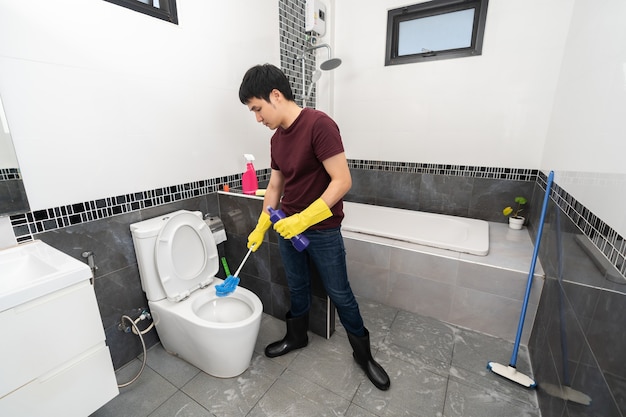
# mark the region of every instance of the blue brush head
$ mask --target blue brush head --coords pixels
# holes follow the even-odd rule
[[[228,295],[234,292],[240,280],[239,278],[231,275],[229,275],[223,283],[215,286],[216,290],[216,295],[219,297],[223,297]]]

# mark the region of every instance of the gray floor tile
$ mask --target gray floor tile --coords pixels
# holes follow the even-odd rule
[[[487,370],[487,362],[493,362],[508,365],[511,358],[513,343],[497,338],[465,330],[460,330],[455,333],[455,343],[450,374],[452,378],[467,385],[473,385],[495,390],[503,394],[527,404],[536,407],[537,403],[535,392]],[[528,375],[532,375],[526,347],[520,347],[516,367],[518,371]]]
[[[513,348],[513,343],[497,338],[470,331],[459,329],[455,334],[454,350],[452,360],[452,365],[474,372],[483,371],[486,367],[488,361],[504,362],[508,363],[510,359]],[[528,371],[527,362],[522,361],[520,356],[518,369],[522,371]]]
[[[453,366],[450,370],[450,381],[457,382],[480,389],[490,391],[509,398],[511,402],[523,406],[537,407],[537,402],[536,391],[525,387],[505,378],[488,371],[486,368],[478,373],[473,373],[461,368],[457,368]]]
[[[540,417],[540,413],[538,409],[530,406],[526,406],[511,402],[511,397],[505,396],[493,390],[489,391],[484,389],[472,386],[468,386],[451,380],[448,385],[448,391],[446,397],[444,412],[444,417],[483,417],[487,416],[510,417]]]
[[[450,368],[449,360],[442,361],[427,355],[405,347],[393,344],[389,344],[378,349],[378,354],[380,355],[385,354],[396,358],[411,364],[417,367],[431,371],[445,377],[449,376]]]
[[[215,417],[215,415],[211,413],[192,399],[180,391],[179,391],[171,397],[154,412],[149,415],[149,417],[170,417],[174,416],[179,417]]]
[[[363,379],[363,371],[355,362],[352,356],[352,351],[347,338],[340,335],[335,335],[328,340],[313,334],[309,339],[309,345],[301,351],[289,367],[290,370],[304,377],[308,380],[335,393],[348,400],[352,398]]]
[[[390,335],[388,341],[393,344],[407,348],[440,361],[449,363],[451,359],[454,339],[454,327],[433,319],[404,311],[400,311],[397,315],[392,325]]]
[[[183,387],[182,391],[217,416],[224,416],[233,417],[246,415],[266,392],[283,371],[284,367],[256,353],[249,369],[239,376],[234,378],[220,379],[201,372],[187,384]]]
[[[278,416],[295,416],[299,417],[332,416],[344,415],[350,404],[350,401],[294,372],[285,371],[252,410],[247,417]]]
[[[150,349],[147,354],[147,365],[178,388],[181,388],[201,371],[199,369],[180,358],[165,351],[161,344],[157,344]],[[138,358],[141,360],[143,355]]]
[[[346,413],[346,417],[377,417],[376,415],[371,413],[364,409],[352,403],[349,407]]]
[[[370,333],[370,338],[372,345],[376,346],[387,336],[398,313],[398,309],[386,306],[383,304],[372,302],[364,298],[357,297],[361,313],[363,317],[364,323]]]
[[[134,383],[129,386],[124,388],[120,388],[120,394],[95,412],[91,417],[146,417],[176,392],[177,388],[146,365],[141,375]],[[130,363],[116,372],[118,383],[124,383],[134,378],[137,374],[141,366],[141,361],[135,360]]]
[[[361,384],[353,400],[356,405],[378,416],[429,416],[434,417],[442,415],[447,382],[447,378],[398,359],[384,355],[376,355],[376,360],[385,368],[391,378],[391,388],[387,391],[381,391],[376,388],[368,381]]]

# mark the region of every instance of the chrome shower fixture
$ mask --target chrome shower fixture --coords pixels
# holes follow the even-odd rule
[[[304,60],[307,52],[310,52],[317,49],[322,48],[327,48],[328,52],[328,59],[321,64],[320,68],[325,71],[329,71],[334,69],[341,65],[342,61],[338,58],[332,58],[332,54],[331,47],[327,44],[322,44],[318,45],[315,45],[304,49],[301,59]]]
[[[312,75],[312,79],[307,92],[303,99],[303,107],[306,107],[306,103],[309,101],[311,94],[313,86],[321,78],[322,72],[318,70],[315,70]]]
[[[303,106],[305,106],[306,102],[309,98],[309,95],[305,96],[306,92],[306,80],[305,78],[306,74],[305,61],[307,53],[320,48],[327,48],[328,54],[328,59],[320,64],[320,69],[324,71],[328,71],[333,70],[340,66],[342,62],[340,58],[332,58],[332,52],[331,47],[327,44],[321,44],[308,47],[303,49],[302,55],[300,57],[302,65],[302,82]],[[318,76],[314,71],[313,77],[317,76],[317,78],[313,80],[309,89],[309,94],[311,89],[312,85],[319,80],[321,74],[320,72]]]

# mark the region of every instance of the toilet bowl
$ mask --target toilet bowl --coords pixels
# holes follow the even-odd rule
[[[208,226],[202,219],[202,213],[180,210],[166,215],[135,223],[130,226],[138,263],[142,287],[148,299],[148,304],[158,335],[165,350],[178,356],[212,376],[228,378],[240,375],[249,367],[259,330],[263,308],[261,301],[254,293],[240,286],[232,293],[224,297],[216,296],[215,286],[224,281],[215,277],[219,267],[217,246]]]

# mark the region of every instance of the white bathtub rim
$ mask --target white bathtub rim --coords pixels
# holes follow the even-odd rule
[[[511,256],[511,254],[499,248],[507,239],[505,235],[510,232],[508,225],[502,223],[490,222],[490,243],[494,244],[493,250],[486,256],[482,256],[465,253],[456,252],[451,250],[432,247],[410,242],[406,242],[388,238],[343,230],[342,228],[342,235],[344,239],[350,239],[363,242],[377,244],[389,247],[394,249],[407,250],[417,253],[441,257],[479,265],[484,265],[510,271],[521,272],[528,272],[528,266],[531,260],[531,255],[533,251],[532,241],[527,234],[523,239],[527,246],[521,251],[516,250],[516,256]],[[535,270],[535,277],[542,278],[546,278],[540,261],[538,258]]]
[[[346,217],[342,225],[342,230],[346,232],[352,232],[364,235],[386,238],[398,242],[403,242],[451,251],[479,256],[488,256],[490,241],[489,222],[482,220],[449,215],[432,213],[365,204],[364,203],[344,202],[344,210]],[[361,211],[357,217],[357,226],[353,225],[349,217],[349,211],[361,207],[368,212],[373,212],[372,216],[380,217],[389,216],[396,213],[400,216],[410,215],[418,215],[418,219],[431,218],[443,219],[447,222],[459,223],[471,228],[475,234],[471,236],[470,246],[465,243],[456,244],[449,240],[429,239],[430,236],[416,236],[414,240],[410,235],[398,236],[403,233],[388,233],[379,227],[370,228],[369,223],[363,221],[363,212]]]
[[[347,230],[342,227],[342,231],[341,232],[344,239],[351,239],[370,243],[379,244],[385,246],[407,250],[415,252],[444,257],[452,259],[458,259],[461,257],[461,253],[456,251],[410,242],[403,241],[382,236],[368,234]]]

